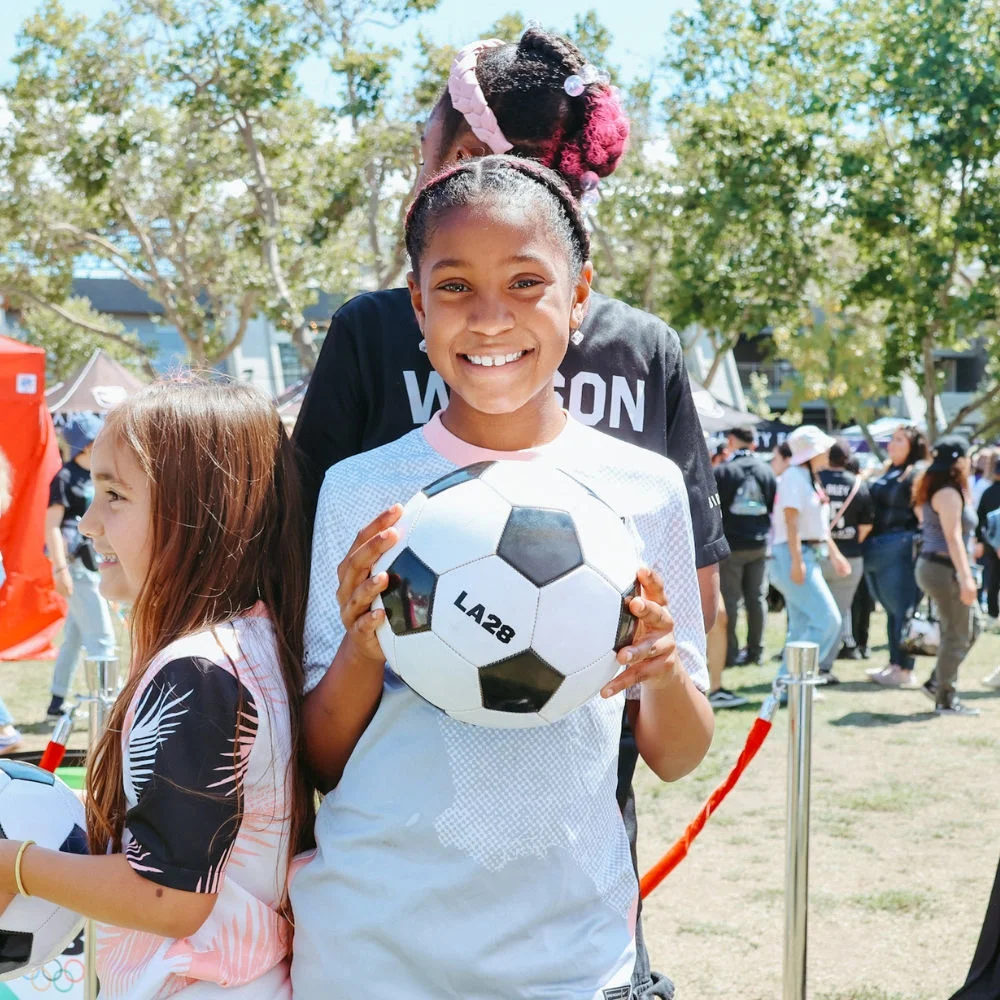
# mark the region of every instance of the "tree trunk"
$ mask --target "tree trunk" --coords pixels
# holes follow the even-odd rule
[[[936,397],[936,376],[934,364],[934,339],[933,330],[924,335],[922,343],[923,367],[923,394],[926,410],[926,435],[929,445],[933,446],[937,436],[937,427],[935,411]]]
[[[707,389],[710,389],[711,384],[726,354],[736,345],[738,338],[730,338],[724,342],[722,346],[717,347],[709,369],[705,376],[703,383]]]
[[[869,428],[867,419],[862,419],[859,423],[863,436],[873,454],[880,460],[885,460],[885,455],[871,433]]]
[[[295,301],[288,285],[280,258],[277,239],[280,223],[280,205],[274,185],[270,177],[266,161],[258,144],[251,119],[247,115],[238,119],[239,130],[256,176],[257,183],[251,187],[264,223],[261,247],[263,262],[271,278],[274,289],[290,321],[291,337],[303,365],[311,372],[315,366],[317,354],[312,338],[311,327]]]

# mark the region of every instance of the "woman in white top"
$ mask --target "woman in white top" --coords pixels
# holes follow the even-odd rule
[[[829,654],[840,635],[841,615],[823,575],[822,564],[827,551],[835,572],[841,576],[850,574],[850,566],[830,537],[829,520],[829,502],[818,479],[818,472],[828,467],[829,451],[835,440],[816,427],[805,425],[793,431],[786,440],[792,452],[789,467],[780,478],[772,515],[773,541],[771,560],[771,582],[784,595],[788,616],[787,641],[812,641],[819,645],[819,661]],[[787,663],[784,658],[778,676],[787,674]]]

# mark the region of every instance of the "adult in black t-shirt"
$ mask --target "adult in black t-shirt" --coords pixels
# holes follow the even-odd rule
[[[731,553],[720,565],[721,593],[727,616],[727,638],[726,665],[760,663],[767,612],[767,541],[776,490],[776,478],[770,466],[755,456],[755,434],[752,427],[735,427],[727,433],[728,459],[715,467],[714,473],[719,494],[724,530]],[[739,651],[736,631],[738,611],[741,597],[745,607],[748,627],[746,650]]]
[[[872,529],[874,512],[869,489],[862,479],[845,468],[850,453],[839,443],[832,445],[829,454],[829,468],[819,473],[820,481],[830,501],[831,536],[851,567],[848,576],[837,576],[828,558],[823,562],[823,573],[842,617],[841,649],[856,650],[857,644],[853,636],[851,609],[855,594],[864,573],[862,545]],[[840,654],[836,646],[820,666],[820,671],[828,683],[836,682],[832,670],[833,662]]]
[[[977,541],[982,547],[981,557],[984,568],[984,587],[987,599],[987,612],[992,619],[1000,618],[1000,559],[996,549],[986,541],[985,532],[988,516],[991,512],[1000,508],[1000,458],[995,462],[994,481],[986,488],[981,497],[977,508],[978,524],[976,533]]]
[[[529,28],[518,43],[484,47],[475,58],[474,79],[482,106],[468,118],[455,109],[447,89],[429,118],[421,140],[423,163],[420,184],[451,162],[499,151],[531,158],[559,171],[577,196],[614,171],[624,151],[629,127],[611,89],[594,74],[577,48],[565,38]],[[598,294],[592,294],[590,311],[569,348],[556,388],[570,413],[584,423],[667,456],[678,464],[688,485],[703,609],[708,628],[714,621],[718,600],[718,562],[728,554],[709,458],[676,333],[660,319]],[[421,335],[405,288],[358,295],[334,315],[293,434],[309,465],[307,493],[316,499],[325,469],[343,458],[392,441],[429,420],[447,401],[446,387],[420,349]],[[637,759],[634,741],[624,725],[619,762],[619,799],[635,860],[635,812],[631,781]],[[650,971],[639,922],[633,989],[636,997],[672,997],[672,983]]]
[[[869,482],[874,520],[872,532],[863,545],[865,578],[871,595],[886,611],[890,663],[886,667],[869,669],[871,679],[882,686],[916,687],[913,677],[914,657],[901,649],[900,642],[904,621],[917,603],[918,593],[914,569],[913,544],[919,526],[912,504],[912,489],[917,477],[918,463],[926,457],[926,444],[922,434],[915,427],[900,427],[894,432],[887,449],[891,465],[881,474]]]

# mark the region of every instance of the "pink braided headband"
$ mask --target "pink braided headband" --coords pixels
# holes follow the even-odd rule
[[[507,152],[514,147],[503,134],[479,84],[475,70],[481,52],[506,44],[501,39],[490,39],[472,43],[461,49],[455,58],[451,68],[448,87],[453,107],[463,115],[472,131],[493,153],[500,154]]]

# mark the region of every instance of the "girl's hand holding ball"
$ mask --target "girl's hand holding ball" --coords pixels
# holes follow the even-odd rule
[[[384,666],[385,658],[376,635],[376,630],[385,618],[384,610],[371,610],[372,601],[388,587],[388,574],[384,572],[371,576],[371,569],[378,559],[396,543],[399,534],[392,528],[400,519],[404,508],[396,503],[377,517],[359,532],[348,554],[338,567],[338,586],[337,597],[346,634],[344,643],[349,647],[350,659]]]
[[[628,667],[602,689],[602,697],[609,698],[630,687],[641,684],[647,687],[661,688],[669,686],[684,670],[679,660],[674,635],[674,621],[669,611],[661,575],[649,569],[643,568],[637,572],[642,594],[632,598],[628,608],[638,620],[638,627],[632,643],[618,652],[618,661]]]

